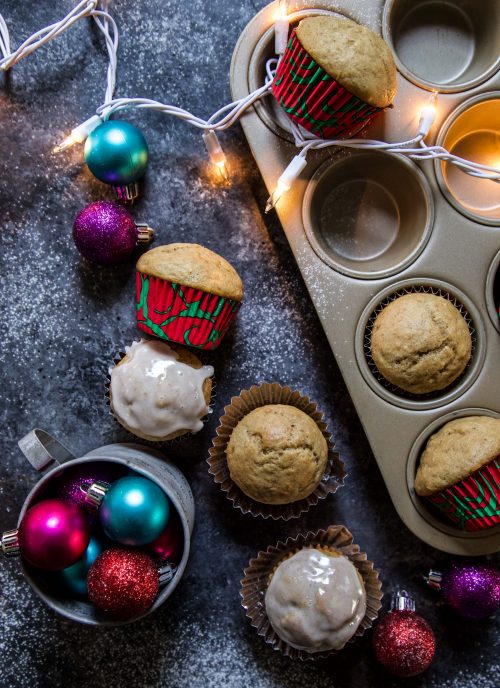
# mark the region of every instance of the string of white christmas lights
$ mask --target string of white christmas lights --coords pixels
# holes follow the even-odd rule
[[[286,49],[289,25],[300,13],[287,14],[287,0],[277,0],[277,11],[275,25],[275,50],[278,57],[267,61],[265,84],[245,97],[225,105],[206,120],[182,108],[146,98],[113,98],[116,82],[119,33],[116,23],[108,10],[108,0],[82,0],[61,20],[37,32],[24,41],[15,51],[11,52],[9,31],[4,19],[0,13],[0,47],[3,57],[0,61],[0,68],[4,70],[10,69],[19,61],[64,32],[80,19],[91,16],[104,36],[108,53],[107,87],[103,104],[96,110],[96,114],[77,126],[63,142],[54,148],[56,153],[78,142],[83,143],[91,131],[119,111],[132,108],[154,110],[180,119],[203,131],[203,138],[210,159],[225,179],[228,175],[225,156],[215,131],[223,131],[233,125],[255,102],[271,93],[271,83],[274,78],[278,63]],[[428,146],[425,141],[436,116],[435,101],[438,95],[434,93],[431,102],[421,110],[417,135],[408,141],[390,143],[362,138],[350,139],[319,139],[290,121],[295,145],[301,150],[291,161],[278,180],[277,184],[266,205],[266,212],[275,206],[281,196],[289,190],[306,165],[308,151],[329,147],[354,148],[364,150],[378,150],[391,154],[404,155],[415,161],[438,159],[453,164],[472,176],[500,182],[500,170],[465,159],[451,153],[441,146]],[[319,10],[310,10],[314,14],[323,12]]]

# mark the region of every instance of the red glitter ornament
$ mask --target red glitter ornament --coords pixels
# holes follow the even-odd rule
[[[112,548],[103,552],[95,561],[89,571],[87,582],[89,599],[99,610],[113,617],[124,620],[132,619],[146,612],[155,600],[159,587],[159,574],[154,562],[150,556],[142,552],[120,548]]]
[[[431,627],[424,619],[415,613],[415,603],[404,590],[396,593],[393,599],[391,611],[382,618],[374,630],[373,639],[373,644],[377,660],[392,674],[402,677],[410,677],[418,675],[427,669],[431,663],[435,653],[435,638]]]

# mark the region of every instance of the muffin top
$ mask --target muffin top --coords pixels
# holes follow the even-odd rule
[[[371,353],[378,370],[388,381],[406,391],[415,394],[423,394],[444,389],[460,376],[470,359],[472,342],[469,328],[464,318],[455,306],[443,297],[425,293],[410,293],[397,298],[384,308],[376,318],[371,335]]]
[[[157,340],[141,340],[126,348],[126,354],[118,364],[109,371],[111,380],[109,392],[111,409],[119,422],[128,430],[139,437],[153,441],[172,439],[188,432],[197,432],[204,426],[201,419],[208,411],[212,385],[210,378],[214,372],[212,366],[204,366],[194,354],[184,349],[174,349],[164,342]]]
[[[385,108],[391,104],[396,94],[396,68],[392,53],[382,37],[367,28],[348,19],[331,16],[316,16],[303,19],[296,30],[298,40],[311,57],[333,78],[354,95],[374,107]]]
[[[223,258],[214,252],[198,244],[184,243],[174,243],[166,245],[155,247],[142,255],[137,263],[137,270],[144,274],[167,280],[174,283],[205,291],[223,297],[241,301],[243,297],[243,283],[235,269]]]
[[[226,452],[229,471],[232,479],[247,496],[259,502],[269,504],[288,504],[305,498],[314,491],[321,479],[327,463],[328,449],[327,441],[313,419],[305,413],[293,406],[277,404],[263,406],[255,409],[242,418],[232,432]]]
[[[293,647],[310,653],[341,649],[354,634],[366,613],[366,593],[362,579],[356,568],[346,557],[335,551],[329,551],[322,548],[304,548],[280,563],[273,574],[265,596],[266,613],[273,628],[279,637]]]
[[[470,416],[462,418],[458,418],[447,423],[437,432],[431,436],[421,457],[415,480],[415,490],[419,496],[430,496],[443,490],[459,482],[496,458],[500,453],[500,418],[494,418],[487,416]]]

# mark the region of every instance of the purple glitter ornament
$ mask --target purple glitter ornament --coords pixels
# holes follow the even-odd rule
[[[77,214],[73,227],[73,239],[78,250],[84,257],[93,262],[103,265],[112,265],[123,261],[130,257],[137,244],[147,244],[152,240],[153,231],[145,225],[136,223],[131,215],[123,206],[107,201],[98,201],[87,206]]]
[[[99,462],[86,462],[67,468],[58,480],[55,491],[57,497],[71,501],[87,510],[91,509],[86,499],[86,494],[81,486],[89,486],[95,482],[102,481],[111,483],[124,475],[125,471],[123,467],[119,464]]]
[[[500,571],[492,566],[482,565],[453,565],[447,573],[443,574],[431,570],[426,578],[427,585],[441,591],[446,602],[464,617],[472,619],[483,619],[494,614],[500,607]]]

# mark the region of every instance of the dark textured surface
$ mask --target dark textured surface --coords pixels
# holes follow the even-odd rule
[[[152,112],[127,116],[141,127],[150,145],[151,160],[142,199],[132,212],[157,228],[157,244],[175,241],[197,241],[229,258],[244,278],[247,296],[234,330],[211,360],[216,368],[217,395],[213,416],[200,435],[172,445],[169,453],[188,476],[196,498],[197,519],[189,568],[173,599],[153,616],[126,628],[110,630],[83,627],[57,617],[45,607],[23,579],[17,561],[1,562],[1,686],[89,685],[108,686],[242,687],[399,686],[375,665],[370,646],[370,634],[329,661],[295,665],[267,648],[249,625],[239,605],[238,582],[249,557],[277,539],[333,523],[345,523],[380,570],[386,593],[403,584],[416,597],[418,609],[433,625],[437,639],[437,659],[424,677],[406,681],[406,686],[492,688],[498,684],[498,629],[493,622],[470,623],[453,616],[418,580],[429,567],[446,567],[453,559],[422,544],[406,530],[393,509],[357,417],[276,218],[264,218],[265,191],[238,125],[222,137],[233,170],[231,187],[218,189],[207,169],[200,133]],[[15,445],[18,439],[36,425],[64,440],[77,455],[105,443],[130,439],[108,414],[103,385],[112,356],[137,336],[133,304],[133,263],[115,269],[98,268],[81,260],[70,239],[73,217],[88,202],[112,196],[83,166],[81,146],[54,158],[49,151],[76,124],[89,117],[104,95],[106,65],[101,41],[90,21],[83,23],[21,63],[0,82],[0,268],[3,323],[0,342],[2,443],[1,502],[2,527],[12,527],[25,494],[37,479]],[[300,519],[286,524],[257,521],[234,510],[209,477],[205,461],[212,434],[224,405],[234,393],[263,380],[279,380],[309,394],[324,409],[350,474],[345,487]],[[182,105],[205,117],[229,100],[228,73],[232,49],[243,26],[264,3],[251,1],[115,0],[111,5],[121,31],[118,95],[143,95]],[[65,0],[38,3],[1,0],[15,47],[30,33],[57,18],[72,5]]]

